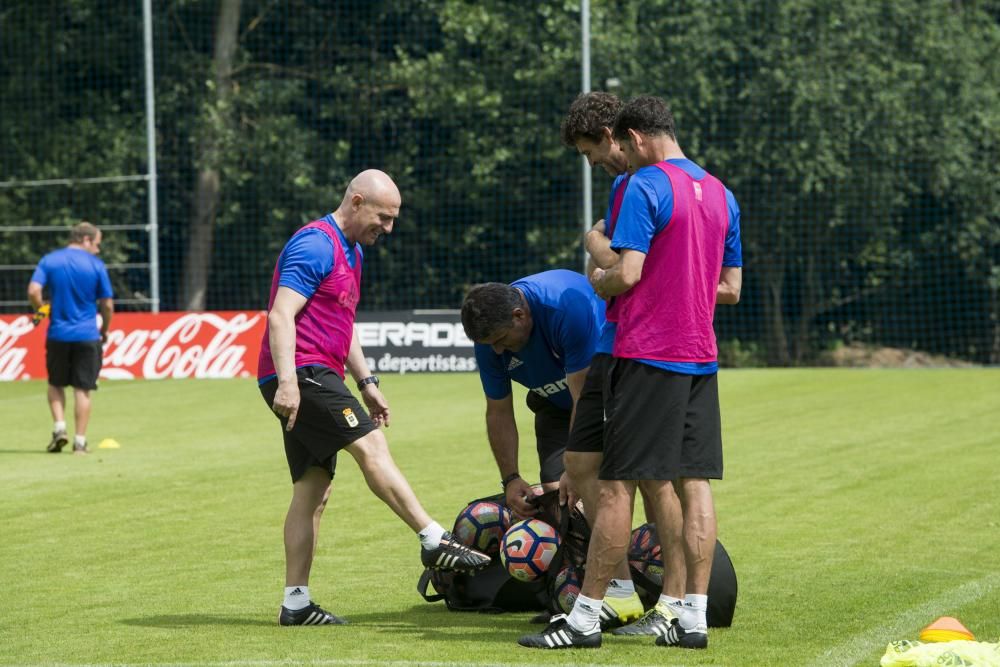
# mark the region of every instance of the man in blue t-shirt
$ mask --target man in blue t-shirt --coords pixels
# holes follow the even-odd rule
[[[97,380],[102,364],[102,345],[106,340],[113,312],[113,294],[106,266],[96,256],[100,251],[102,233],[95,225],[83,221],[72,228],[68,246],[45,255],[36,267],[28,287],[28,298],[36,313],[35,320],[36,326],[50,312],[50,321],[46,342],[46,362],[48,377],[48,400],[54,423],[52,437],[46,451],[58,454],[68,442],[65,417],[65,386],[74,386],[75,435],[73,453],[87,454],[86,431],[91,412],[90,391],[97,389]],[[49,288],[50,304],[44,304],[43,290]],[[97,322],[98,308],[101,315],[100,329]]]
[[[487,402],[486,417],[488,439],[499,470],[508,505],[519,515],[529,516],[536,512],[526,499],[537,492],[519,474],[517,429],[514,414],[512,380],[528,388],[527,405],[535,414],[536,443],[540,464],[540,480],[545,490],[557,488],[563,469],[563,456],[572,423],[575,405],[599,342],[605,321],[604,302],[596,295],[583,275],[567,270],[553,270],[525,277],[511,284],[489,283],[474,286],[465,297],[462,308],[462,321],[466,334],[475,344],[475,354]]]

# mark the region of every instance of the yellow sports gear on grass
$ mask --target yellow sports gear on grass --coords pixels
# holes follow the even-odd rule
[[[880,661],[881,667],[939,667],[943,665],[974,665],[978,667],[1000,667],[1000,643],[981,642],[962,640],[928,643],[909,640],[892,641]]]

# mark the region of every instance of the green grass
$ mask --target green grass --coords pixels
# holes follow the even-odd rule
[[[423,602],[414,589],[420,571],[417,539],[369,493],[351,457],[342,457],[311,580],[314,598],[353,622],[349,627],[282,629],[274,623],[283,584],[282,523],[290,489],[277,427],[251,381],[106,382],[96,396],[91,445],[108,436],[121,442],[121,450],[96,449],[89,457],[44,454],[50,424],[41,383],[0,384],[0,595],[0,664],[220,664],[269,666],[280,663],[433,665],[494,664],[876,665],[888,640],[917,637],[920,628],[942,615],[958,616],[982,641],[1000,637],[1000,561],[998,435],[1000,431],[1000,369],[983,370],[807,370],[725,371],[721,377],[727,479],[714,485],[722,539],[735,564],[741,590],[733,628],[712,630],[709,651],[691,652],[654,648],[649,641],[607,637],[603,650],[578,653],[529,651],[514,644],[530,628],[526,614],[460,614]],[[448,524],[468,499],[497,491],[497,475],[485,440],[481,392],[475,375],[387,377],[383,386],[394,412],[389,438],[395,457],[433,517]],[[530,420],[522,414],[521,436],[530,438]],[[531,472],[529,445],[522,456],[522,468]]]

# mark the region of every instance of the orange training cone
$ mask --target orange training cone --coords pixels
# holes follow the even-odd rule
[[[957,640],[967,640],[972,641],[976,638],[961,622],[954,618],[945,616],[938,619],[923,629],[920,634],[920,640],[926,642],[945,642]]]

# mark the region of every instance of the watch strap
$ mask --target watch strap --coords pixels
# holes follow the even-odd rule
[[[357,382],[357,388],[362,391],[367,384],[374,384],[377,388],[380,383],[379,377],[375,375],[371,375],[362,379]]]

